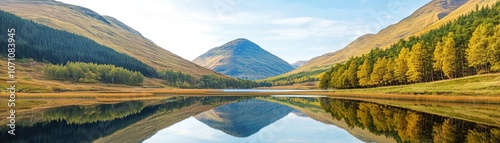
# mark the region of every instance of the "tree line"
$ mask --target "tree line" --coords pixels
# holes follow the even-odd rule
[[[158,78],[165,80],[164,84],[171,86],[183,88],[206,88],[223,89],[227,88],[232,89],[240,88],[245,89],[264,86],[269,86],[270,84],[266,82],[258,82],[250,80],[236,79],[235,78],[223,77],[219,75],[204,75],[200,77],[195,77],[191,75],[178,71],[169,69],[165,70],[158,71]]]
[[[281,76],[269,78],[268,79],[258,80],[258,81],[260,84],[260,86],[277,86],[288,85],[292,85],[296,83],[301,83],[314,81],[318,81],[319,79],[319,75],[323,72],[325,72],[325,70],[316,70],[314,71],[301,72],[297,73],[287,76]]]
[[[92,40],[85,37],[64,31],[51,28],[47,26],[39,24],[29,20],[23,19],[10,13],[0,10],[0,29],[16,28],[16,47],[16,58],[32,58],[37,61],[42,62],[49,62],[53,64],[65,64],[68,62],[79,62],[103,64],[110,64],[127,69],[131,71],[138,71],[148,77],[156,77],[156,70],[140,61],[125,54],[116,51],[108,47],[99,44]],[[0,45],[7,45],[7,37],[4,35],[0,35]],[[0,53],[6,54],[8,50],[1,50]]]
[[[142,84],[144,80],[144,76],[140,72],[132,71],[125,69],[121,67],[117,67],[113,65],[101,65],[93,63],[73,62],[69,62],[64,65],[55,65],[51,64],[44,66],[43,71],[46,78],[57,80],[66,81],[71,81],[77,83],[93,83],[100,82],[104,83],[123,84],[137,86]]]
[[[337,64],[333,66],[321,76],[318,86],[322,89],[335,88],[339,89],[348,88],[373,87],[391,85],[397,85],[432,81],[455,78],[473,75],[500,71],[500,16],[500,2],[491,7],[484,7],[480,9],[476,6],[476,10],[466,15],[461,16],[456,21],[451,22],[420,36],[414,36],[407,39],[403,39],[384,50],[377,48],[371,50],[370,53],[357,57],[352,57],[346,62]]]

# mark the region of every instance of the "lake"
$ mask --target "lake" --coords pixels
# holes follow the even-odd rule
[[[279,96],[157,96],[153,98],[122,99],[118,98],[80,99],[19,99],[16,117],[16,136],[7,135],[8,126],[1,126],[0,142],[24,142],[71,143],[90,142],[105,143],[114,142],[119,143],[134,142],[156,143],[163,142],[186,143],[208,143],[212,142],[237,143],[267,143],[271,142],[290,143],[298,142],[305,143],[341,142],[346,143],[369,142],[465,142],[496,143],[500,142],[500,114],[498,105],[462,104],[419,102],[372,100],[360,100],[333,98],[320,96],[291,96],[281,95]],[[8,116],[3,108],[0,113],[1,117]],[[2,124],[7,123],[7,119],[1,118]]]

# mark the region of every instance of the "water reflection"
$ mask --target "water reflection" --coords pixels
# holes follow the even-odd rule
[[[257,132],[264,127],[279,120],[287,115],[293,110],[292,108],[278,104],[255,99],[250,99],[252,100],[247,100],[229,104],[212,109],[199,114],[194,116],[198,120],[214,129],[220,130],[227,134],[237,137],[247,137]]]
[[[311,143],[334,142],[363,142],[354,137],[344,130],[338,127],[331,125],[326,125],[310,118],[305,114],[288,106],[277,103],[273,98],[259,98],[257,99],[251,99],[225,105],[209,110],[182,121],[172,126],[160,131],[144,142],[174,142],[178,143],[199,142],[207,143],[230,142],[292,142],[301,143],[306,142]]]
[[[496,143],[500,142],[500,130],[498,127],[494,127],[447,117],[429,114],[401,108],[372,103],[349,100],[335,99],[324,99],[320,99],[322,108],[329,113],[337,120],[343,120],[351,127],[356,127],[365,128],[374,134],[389,136],[398,142],[467,142]]]
[[[329,142],[333,141],[340,142],[467,142],[496,143],[500,142],[500,129],[496,126],[491,126],[479,123],[461,120],[456,118],[440,116],[388,105],[362,101],[318,97],[312,98],[278,97],[176,97],[160,100],[144,100],[105,104],[55,107],[41,110],[28,114],[20,114],[16,124],[16,136],[9,136],[6,126],[0,126],[0,133],[1,142],[48,142],[52,143],[63,142],[173,142]]]

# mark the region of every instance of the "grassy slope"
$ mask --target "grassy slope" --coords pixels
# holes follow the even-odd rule
[[[433,82],[412,84],[406,85],[394,86],[390,86],[371,88],[349,89],[337,89],[333,92],[340,93],[371,93],[375,94],[379,93],[388,94],[417,94],[434,95],[438,94],[453,95],[484,95],[488,96],[493,95],[500,95],[500,73],[489,74],[472,76],[467,77],[448,80],[444,80]],[[318,82],[307,82],[305,83],[300,83],[292,85],[283,86],[265,87],[260,88],[262,89],[295,89],[306,90],[317,89]]]
[[[312,59],[307,63],[300,67],[290,72],[283,74],[285,76],[304,71],[312,71],[327,68],[336,63],[340,63],[346,61],[349,57],[356,56],[360,56],[367,53],[372,49],[376,47],[387,48],[392,44],[403,38],[407,38],[416,35],[420,35],[430,30],[438,28],[442,25],[454,20],[459,16],[467,13],[475,9],[476,4],[480,7],[494,4],[498,0],[471,0],[459,7],[453,6],[439,6],[446,3],[438,0],[434,0],[416,11],[411,15],[398,23],[385,28],[376,34],[368,34],[360,37],[344,48],[335,52],[331,52]],[[441,13],[447,13],[451,12],[450,14],[441,19],[439,19],[437,15]]]
[[[67,31],[87,37],[101,44],[111,48],[119,52],[124,53],[145,63],[157,69],[170,69],[179,70],[185,73],[198,75],[213,74],[217,73],[197,65],[174,54],[156,45],[151,41],[145,38],[136,31],[113,18],[100,16],[92,11],[83,8],[52,1],[40,1],[36,2],[30,1],[12,1],[0,1],[0,9],[10,12],[22,17],[53,28]],[[23,28],[21,26],[16,28]],[[36,29],[32,31],[37,32]]]
[[[387,93],[410,94],[435,94],[458,95],[500,95],[500,73],[493,74],[489,74],[473,76],[461,78],[433,82],[412,84],[408,85],[394,86],[381,87],[373,88],[357,89],[339,90],[335,90],[335,92],[352,92],[375,93]]]
[[[47,64],[38,62],[31,59],[16,59],[16,70],[15,79],[18,83],[16,84],[17,92],[26,92],[39,93],[65,91],[136,91],[140,90],[140,87],[136,87],[118,84],[108,84],[98,83],[94,84],[74,83],[68,81],[66,82],[54,80],[50,80],[46,79],[41,71],[43,70],[43,66]],[[5,81],[9,80],[7,76],[7,66],[3,64],[0,64],[0,84],[0,88],[5,89],[10,85]],[[143,85],[143,87],[154,87],[158,88],[165,87],[167,86],[161,84],[161,80],[149,78],[145,78]],[[8,61],[3,56],[0,61]]]

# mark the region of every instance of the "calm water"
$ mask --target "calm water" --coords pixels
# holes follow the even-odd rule
[[[285,142],[317,143],[328,142],[352,143],[359,142],[485,142],[500,143],[500,129],[496,123],[500,119],[495,119],[484,121],[478,120],[478,122],[462,120],[463,116],[448,117],[387,105],[370,102],[312,96],[308,97],[269,96],[267,97],[168,97],[157,99],[145,99],[130,101],[117,101],[86,105],[74,105],[35,109],[16,115],[16,136],[8,135],[6,126],[1,126],[0,142],[26,142],[30,143],[45,142],[50,143],[111,142],[122,143],[129,142],[164,143],[196,143],[219,142],[235,143],[246,142],[252,143]],[[474,110],[480,115],[492,110],[484,108],[484,110]],[[32,106],[45,101],[29,100]],[[437,111],[447,107],[435,106],[428,106]],[[6,123],[6,119],[1,119],[2,123]]]

